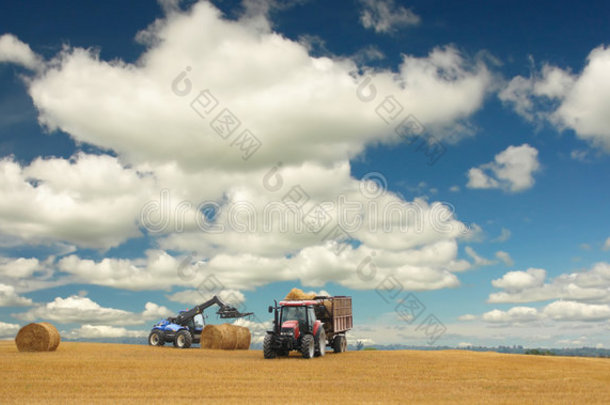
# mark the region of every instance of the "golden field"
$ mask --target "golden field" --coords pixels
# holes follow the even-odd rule
[[[610,359],[548,357],[461,351],[364,351],[339,354],[328,353],[325,357],[305,360],[296,356],[275,360],[263,360],[261,351],[220,351],[195,348],[181,350],[170,347],[154,347],[131,345],[62,342],[56,352],[19,353],[13,341],[1,341],[0,346],[0,403],[113,403],[117,402],[150,403],[182,403],[186,400],[198,403],[387,403],[396,402],[455,403],[602,403],[610,403]]]

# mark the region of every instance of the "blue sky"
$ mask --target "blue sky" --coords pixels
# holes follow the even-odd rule
[[[608,4],[596,1],[578,8],[563,2],[469,2],[467,6],[437,1],[347,1],[343,2],[254,0],[205,2],[164,0],[156,2],[108,2],[92,5],[81,2],[6,4],[0,17],[0,185],[4,199],[0,207],[0,322],[8,339],[26,322],[45,319],[56,324],[65,336],[85,338],[142,337],[155,321],[218,293],[258,316],[246,323],[259,338],[270,320],[265,307],[293,287],[353,296],[355,324],[351,339],[374,343],[610,347],[610,219],[607,213],[610,140],[610,64]],[[293,198],[300,190],[307,198],[301,206]],[[286,200],[297,204],[296,215]]]

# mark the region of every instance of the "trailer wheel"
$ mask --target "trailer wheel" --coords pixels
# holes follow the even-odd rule
[[[325,355],[326,347],[326,335],[324,329],[322,329],[319,334],[318,337],[317,348],[316,346],[315,355],[317,357],[321,357]]]
[[[273,350],[272,345],[272,341],[273,337],[272,334],[267,334],[264,339],[263,350],[264,358],[267,359],[271,359],[276,358],[276,352]]]
[[[159,330],[154,330],[149,334],[148,341],[149,345],[154,346],[163,346],[165,342],[165,337],[163,332]]]
[[[339,353],[344,352],[347,350],[347,344],[345,336],[341,335],[340,335],[336,337],[335,338],[333,342],[333,349],[335,353]]]
[[[192,342],[192,337],[189,331],[185,330],[180,330],[176,335],[174,341],[174,346],[178,348],[188,348],[191,346]]]
[[[301,351],[303,358],[308,359],[313,357],[315,352],[315,343],[313,335],[309,334],[308,334],[304,336],[303,337],[301,343]]]

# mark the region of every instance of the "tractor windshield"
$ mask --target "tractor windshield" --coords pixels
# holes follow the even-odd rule
[[[300,326],[302,327],[307,324],[306,311],[307,307],[291,306],[286,306],[282,308],[282,317],[281,321],[282,323],[286,321],[294,320],[298,321]]]

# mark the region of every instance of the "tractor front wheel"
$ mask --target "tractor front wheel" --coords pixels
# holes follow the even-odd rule
[[[174,346],[181,349],[184,348],[188,348],[191,346],[192,342],[192,337],[189,331],[185,330],[180,330],[176,335],[174,341]]]
[[[301,351],[303,358],[308,359],[313,357],[315,352],[315,341],[313,335],[309,334],[308,334],[304,336],[303,337],[301,343]]]
[[[158,330],[154,330],[149,334],[148,341],[149,345],[154,346],[163,346],[165,342],[165,337],[163,332]]]
[[[264,339],[263,350],[264,358],[267,359],[271,359],[276,358],[276,352],[273,350],[272,345],[272,341],[273,337],[272,334],[267,334]]]

